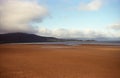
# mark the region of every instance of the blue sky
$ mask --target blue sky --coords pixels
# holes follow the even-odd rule
[[[53,28],[57,28],[74,29],[85,29],[87,28],[100,30],[99,29],[105,30],[103,29],[106,28],[108,25],[116,23],[120,21],[120,13],[119,15],[120,7],[120,1],[118,0],[110,0],[104,1],[106,0],[100,0],[101,2],[101,6],[96,10],[77,10],[79,9],[76,9],[80,7],[80,3],[84,2],[85,3],[87,4],[95,0],[49,0],[45,2],[44,3],[40,1],[40,3],[41,3],[47,7],[50,13],[50,17],[47,17],[43,22],[38,24],[38,25],[43,26],[44,26],[51,29]]]
[[[113,39],[120,39],[120,0],[0,0],[0,12],[1,16],[0,25],[0,34],[3,33],[20,32],[33,33],[38,35],[55,37],[62,38],[83,38],[98,39],[102,38]]]

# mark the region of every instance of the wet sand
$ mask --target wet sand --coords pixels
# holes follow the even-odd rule
[[[0,47],[0,78],[120,78],[120,46],[113,46],[95,45],[84,45],[74,46],[56,45],[28,45],[18,44],[20,45],[14,44],[1,44]]]

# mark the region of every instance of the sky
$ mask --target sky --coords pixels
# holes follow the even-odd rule
[[[119,40],[120,38],[120,0],[0,0],[0,32],[1,34],[5,33],[20,32],[33,33],[38,35],[55,37],[60,38],[66,38],[93,39],[110,39]]]

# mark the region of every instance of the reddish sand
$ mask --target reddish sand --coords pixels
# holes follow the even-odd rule
[[[23,45],[7,44],[3,44],[1,45],[0,46],[0,78],[120,78],[120,46],[108,46],[90,45],[70,46],[60,45]]]

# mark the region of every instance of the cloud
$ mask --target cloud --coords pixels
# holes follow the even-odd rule
[[[116,31],[120,31],[120,24],[114,24],[107,27],[109,28]]]
[[[48,29],[44,27],[40,28],[42,27],[38,28],[39,32],[35,33],[38,35],[47,36],[61,38],[69,38],[84,39],[90,39],[105,40],[116,39],[120,38],[120,35],[116,35],[116,33],[110,32],[109,33],[106,29],[106,33],[105,31],[101,31],[90,29],[79,30],[69,29],[60,28],[56,29]]]
[[[114,39],[115,38],[116,38],[120,40],[120,23],[115,23],[117,24],[112,24],[108,26],[107,27],[107,28],[110,32]]]
[[[79,7],[79,10],[83,10],[94,11],[98,10],[102,7],[103,3],[103,1],[101,0],[91,0],[90,2],[86,3],[81,3]]]
[[[0,33],[15,32],[36,32],[36,28],[31,25],[30,23],[33,22],[42,21],[45,16],[48,15],[48,10],[44,7],[38,4],[37,1],[38,0],[1,0],[0,9]]]
[[[72,38],[89,39],[103,39],[116,38],[120,38],[120,34],[115,32],[104,32],[91,29],[80,30],[68,29],[61,28],[55,29],[48,29],[44,27],[35,27],[33,23],[36,22],[41,22],[48,14],[48,10],[43,6],[38,4],[37,0],[0,0],[0,33],[18,32],[21,32],[34,33],[38,35],[47,36],[62,38]],[[93,0],[89,3],[84,5],[81,5],[80,9],[87,10],[97,10],[101,8],[103,3],[102,2],[101,0]],[[113,24],[115,25],[111,25],[109,28],[113,30],[120,30],[120,24]]]

